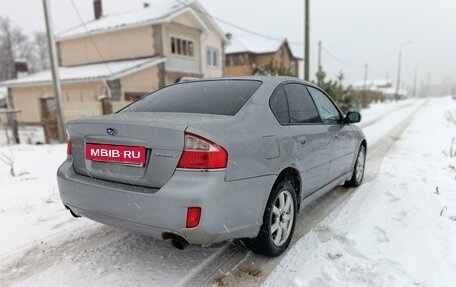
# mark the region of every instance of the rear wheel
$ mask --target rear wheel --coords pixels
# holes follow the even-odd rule
[[[352,177],[349,181],[347,181],[345,185],[351,187],[355,187],[359,186],[362,182],[364,175],[365,166],[366,152],[366,148],[362,145],[360,148],[355,165],[353,172]]]
[[[257,237],[253,239],[249,239],[245,240],[246,243],[253,252],[268,256],[278,256],[284,252],[288,246],[291,240],[294,231],[297,211],[297,201],[294,187],[287,181],[282,181],[275,185],[275,186],[270,194],[263,218],[263,223]]]

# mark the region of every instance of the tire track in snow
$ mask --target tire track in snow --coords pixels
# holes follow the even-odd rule
[[[396,112],[408,107],[412,106],[414,103],[415,102],[410,102],[403,105],[398,106],[391,110],[387,111],[386,111],[378,116],[366,122],[361,122],[358,126],[361,128],[365,128],[370,126],[376,123],[387,115],[389,114],[389,115]]]
[[[47,244],[45,244],[42,240],[41,243],[26,251],[24,255],[12,262],[6,263],[6,267],[0,269],[0,286],[8,286],[13,284],[13,283],[22,281],[49,268],[59,260],[71,254],[80,252],[84,249],[99,247],[105,243],[106,237],[114,240],[126,235],[125,232],[108,226],[102,226],[99,231],[93,233],[86,236],[82,236],[69,240],[65,241],[61,244],[55,246]]]

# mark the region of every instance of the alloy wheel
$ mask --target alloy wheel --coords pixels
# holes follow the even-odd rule
[[[287,240],[292,230],[294,218],[294,208],[293,199],[290,191],[286,190],[282,190],[276,198],[272,207],[271,219],[270,220],[270,234],[272,240],[276,246],[282,246]]]

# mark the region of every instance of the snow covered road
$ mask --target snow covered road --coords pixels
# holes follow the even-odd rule
[[[7,167],[0,165],[0,180],[2,184],[0,195],[0,260],[0,286],[71,286],[75,285],[104,286],[179,286],[217,284],[257,286],[265,280],[277,264],[281,262],[265,284],[276,287],[283,273],[289,278],[288,283],[298,285],[312,283],[300,277],[302,265],[292,265],[297,259],[292,255],[305,259],[321,256],[323,261],[327,259],[324,247],[320,253],[312,253],[319,235],[328,243],[334,242],[332,233],[338,234],[342,233],[331,225],[326,230],[328,219],[341,217],[357,206],[352,203],[361,191],[375,185],[380,180],[386,181],[382,161],[396,142],[400,142],[402,132],[409,134],[407,127],[412,120],[412,126],[422,117],[414,117],[419,109],[419,115],[425,109],[431,118],[436,107],[450,109],[454,103],[449,99],[434,99],[429,102],[419,100],[374,106],[365,113],[362,126],[369,143],[366,184],[356,190],[337,188],[304,210],[299,218],[294,242],[298,241],[294,248],[284,256],[274,259],[267,259],[250,253],[237,242],[222,244],[208,248],[191,246],[183,251],[176,250],[167,242],[152,239],[98,224],[86,219],[74,219],[63,209],[59,199],[55,181],[55,169],[65,156],[65,146],[19,146],[10,148],[0,147],[0,154],[12,152],[16,160],[16,171],[29,173],[14,177],[9,176]],[[386,232],[387,227],[378,225],[374,232],[381,237],[382,231]],[[323,274],[317,272],[315,278]],[[404,168],[394,167],[399,171]]]

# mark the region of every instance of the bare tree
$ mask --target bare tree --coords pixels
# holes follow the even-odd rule
[[[0,160],[10,168],[10,174],[13,178],[14,177],[17,175],[14,168],[15,160],[15,158],[12,152],[10,150],[9,154],[2,152],[2,154],[0,154]]]
[[[42,32],[35,32],[33,42],[33,47],[32,56],[30,60],[30,71],[35,72],[48,69],[50,68],[50,62],[48,46],[46,33]]]
[[[12,34],[10,22],[8,18],[4,18],[0,16],[0,65],[3,69],[0,69],[0,80],[5,80],[9,79],[14,78],[14,56],[12,38]]]
[[[27,61],[31,60],[33,56],[34,45],[30,42],[27,36],[18,28],[13,26],[9,18],[1,17],[0,15],[0,65],[3,69],[0,69],[0,81],[11,79],[16,77],[15,72],[14,61],[17,59],[23,59]]]

